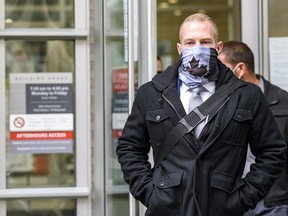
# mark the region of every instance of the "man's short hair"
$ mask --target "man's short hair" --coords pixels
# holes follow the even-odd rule
[[[223,44],[223,49],[222,47],[221,54],[223,54],[225,56],[225,60],[234,67],[240,62],[241,62],[245,63],[248,69],[254,73],[254,56],[252,50],[244,43],[240,41],[228,41]]]
[[[214,39],[217,43],[218,41],[218,28],[216,24],[215,23],[212,18],[205,14],[201,13],[196,13],[187,17],[182,23],[179,30],[179,39],[181,43],[181,32],[183,25],[184,24],[188,22],[206,22],[206,21],[210,23],[212,26],[212,30],[214,34]]]

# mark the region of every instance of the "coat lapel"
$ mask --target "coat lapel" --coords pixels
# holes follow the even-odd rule
[[[178,87],[178,68],[181,62],[178,62],[178,63],[171,66],[166,69],[163,73],[159,74],[156,75],[152,80],[154,87],[159,90],[162,98],[163,106],[167,114],[172,121],[174,125],[176,125],[180,119],[186,115],[186,113],[179,96]]]
[[[167,89],[163,91],[163,93],[162,97],[164,98],[163,107],[168,115],[172,121],[174,125],[176,125],[182,117],[183,118],[186,114],[186,113],[178,94],[178,92],[176,88],[167,88]],[[176,116],[175,114],[176,112]]]
[[[276,89],[270,88],[270,86],[266,80],[265,80],[263,76],[262,79],[264,83],[264,94],[268,103],[270,106],[278,103],[279,100],[278,97]]]

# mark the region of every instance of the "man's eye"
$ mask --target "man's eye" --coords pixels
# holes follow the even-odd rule
[[[186,45],[193,45],[195,43],[193,42],[187,42]]]

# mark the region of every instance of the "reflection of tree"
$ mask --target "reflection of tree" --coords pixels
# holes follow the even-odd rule
[[[16,28],[23,27],[23,22],[29,24],[27,27],[35,28],[56,27],[49,15],[47,6],[45,0],[31,1],[23,0],[19,0],[15,2],[14,1],[13,7],[14,6],[10,13],[7,14],[6,19],[8,18],[12,20],[13,22],[8,26],[11,27]],[[18,9],[21,8],[21,10]]]
[[[27,44],[27,42],[19,41],[12,41],[8,40],[6,43],[6,77],[9,77],[8,73],[13,72],[20,72],[18,73],[25,72],[34,72],[35,70],[36,63],[34,58],[32,55],[32,47]]]
[[[74,43],[71,41],[56,41],[51,41],[36,42],[28,41],[7,41],[6,64],[6,69],[7,73],[12,72],[74,72]]]
[[[33,60],[29,58],[28,57],[26,53],[23,49],[19,49],[15,51],[14,55],[14,59],[13,63],[10,68],[11,72],[34,72],[34,68],[35,69]]]
[[[66,1],[68,0],[7,0],[6,2],[7,8],[5,10],[6,28],[17,28],[21,27],[36,28],[73,28],[74,24],[74,1],[72,0]]]
[[[51,72],[73,72],[74,70],[74,64],[73,57],[69,54],[67,50],[70,43],[66,43],[62,41],[49,41],[45,44],[47,44],[46,51],[46,71]]]

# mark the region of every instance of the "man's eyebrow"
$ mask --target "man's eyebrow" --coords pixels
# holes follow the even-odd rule
[[[183,42],[191,41],[195,41],[195,39],[188,38],[188,39],[183,40]]]
[[[201,41],[208,40],[213,41],[213,39],[211,38],[202,38],[204,39],[200,39]]]

